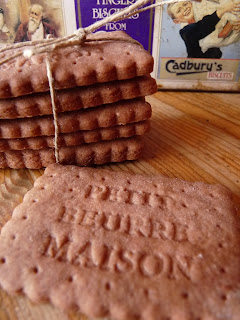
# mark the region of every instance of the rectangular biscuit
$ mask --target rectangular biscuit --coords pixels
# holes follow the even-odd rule
[[[149,95],[155,93],[157,89],[156,82],[150,75],[147,76],[137,77],[127,80],[115,81],[87,86],[77,87],[70,89],[60,90],[56,91],[57,101],[57,111],[60,112],[71,111],[83,108],[93,107],[104,104],[112,103],[124,99],[129,99]],[[53,114],[52,110],[51,97],[49,92],[33,94],[15,98],[4,99],[0,100],[0,119],[10,119]]]
[[[86,143],[91,143],[96,142],[102,140],[111,140],[119,138],[124,137],[124,138],[136,135],[142,135],[148,132],[150,128],[150,121],[143,121],[141,122],[131,123],[129,124],[116,126],[105,128],[100,128],[93,130],[82,131],[78,131],[71,133],[59,134],[58,139],[58,147],[80,145]],[[40,136],[31,138],[5,139],[0,139],[0,152],[5,152],[11,150],[23,150],[28,149],[37,150],[50,147],[50,148],[54,148],[54,136]]]
[[[14,210],[11,220],[3,227],[0,238],[0,286],[9,293],[23,293],[33,301],[38,302],[49,300],[52,304],[66,311],[77,310],[91,318],[105,318],[121,320],[168,320],[238,320],[240,308],[240,249],[240,220],[237,215],[230,191],[224,186],[178,180],[159,176],[135,175],[128,172],[119,172],[94,168],[81,168],[74,166],[63,166],[54,164],[46,169],[43,176],[36,181],[33,189],[26,194],[22,203]]]
[[[93,34],[87,38],[92,41],[83,44],[59,48],[50,53],[50,61],[55,89],[61,89],[79,86],[83,86],[117,80],[122,80],[150,74],[153,69],[153,58],[141,45],[136,43],[127,35],[123,32],[107,32],[109,33]],[[21,56],[7,62],[0,66],[0,73],[1,77],[0,86],[0,99],[21,96],[36,92],[44,92],[49,91],[49,85],[46,68],[46,53],[41,53],[28,58]],[[34,49],[34,47],[24,47],[0,52],[0,61],[7,58],[17,52],[21,51]],[[97,37],[98,41],[93,41]],[[105,41],[100,41],[100,37]]]
[[[79,146],[65,147],[59,147],[59,159],[62,164],[75,164],[81,166],[90,166],[95,164],[97,165],[112,162],[121,162],[127,160],[137,160],[141,155],[143,147],[143,142],[140,136],[135,136],[137,137],[122,138],[106,141],[99,141],[94,143],[84,144]],[[17,169],[21,168],[38,169],[45,167],[56,162],[55,153],[53,148],[45,148],[38,150],[12,150],[4,152],[0,152],[0,168],[10,168]]]
[[[151,106],[142,98],[135,98],[137,99],[123,100],[110,104],[100,106],[81,110],[58,114],[59,131],[62,133],[67,133],[82,130],[92,130],[103,127],[108,127],[146,120],[151,117]],[[7,139],[23,138],[28,137],[54,135],[54,130],[53,116],[39,116],[39,117],[5,120],[0,120],[0,138]]]

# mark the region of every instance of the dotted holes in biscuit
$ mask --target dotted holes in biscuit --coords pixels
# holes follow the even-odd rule
[[[15,240],[16,239],[16,235],[14,234],[12,235],[11,236],[11,240]]]
[[[218,243],[218,246],[220,249],[223,248],[223,244],[222,243]]]
[[[73,276],[69,276],[67,279],[68,282],[71,283],[73,282]]]
[[[6,262],[6,258],[4,257],[0,257],[0,264],[5,264]]]
[[[187,292],[183,292],[181,295],[183,299],[188,299],[188,295],[189,296]]]
[[[183,299],[187,300],[188,298],[188,293],[187,292],[183,292],[181,295]]]
[[[226,272],[226,271],[222,266],[219,270],[221,274],[225,274]]]
[[[225,294],[221,294],[220,298],[221,298],[222,301],[226,301],[227,300],[227,296]]]
[[[111,283],[110,282],[106,282],[105,287],[106,290],[109,291],[111,290]]]
[[[23,288],[19,288],[16,290],[16,294],[20,295],[24,294],[24,289]]]
[[[143,291],[144,294],[147,299],[149,296],[149,290],[145,288]]]
[[[181,205],[183,208],[187,208],[187,205],[184,203],[181,204]]]
[[[35,266],[32,268],[32,272],[35,274],[38,274],[39,272],[39,270],[37,266]]]
[[[224,228],[225,227],[223,227],[219,224],[217,222],[216,227],[220,232],[223,232]]]
[[[28,216],[27,218],[27,215],[23,215],[22,218],[22,220],[27,220]]]

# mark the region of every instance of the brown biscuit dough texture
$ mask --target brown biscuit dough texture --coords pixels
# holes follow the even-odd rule
[[[81,166],[87,166],[103,164],[111,162],[121,162],[127,160],[135,160],[141,157],[144,144],[140,135],[127,138],[121,138],[113,140],[100,141],[93,143],[83,144],[78,146],[66,147],[59,147],[59,161],[63,164],[75,164]],[[38,150],[12,150],[4,152],[0,152],[0,168],[10,168],[17,169],[21,168],[38,169],[45,167],[56,162],[55,153],[55,148],[45,148]]]
[[[83,44],[59,48],[50,53],[50,60],[55,89],[64,89],[79,86],[83,86],[117,80],[123,80],[145,75],[151,73],[153,69],[153,57],[140,45],[133,41],[133,39],[123,32],[107,32],[109,33],[93,34],[87,38],[90,39],[101,38],[106,41],[96,41],[86,42]],[[49,85],[46,68],[46,53],[40,53],[29,58],[21,56],[7,62],[0,66],[1,81],[0,82],[0,99],[22,96],[35,92],[44,92],[49,91]],[[19,51],[30,50],[35,46],[13,49],[0,53],[0,60],[5,59]]]
[[[56,91],[57,101],[57,111],[60,112],[71,111],[84,108],[93,107],[104,104],[112,103],[124,99],[131,99],[152,94],[157,91],[156,81],[148,75],[149,76],[137,77],[127,80],[107,82],[107,83],[96,84],[89,86],[77,87],[70,89],[60,90]],[[0,119],[11,119],[29,117],[52,114],[52,110],[51,97],[49,92],[44,93],[37,93],[15,98],[4,99],[0,100]]]
[[[0,240],[0,286],[9,293],[25,293],[33,302],[49,301],[63,310],[76,309],[90,317],[108,317],[115,320],[198,320],[239,320],[240,308],[240,222],[231,199],[231,192],[223,186],[189,182],[157,176],[143,176],[92,168],[81,168],[73,166],[63,166],[55,164],[46,169],[44,175],[37,180],[33,189],[26,194],[22,203],[14,211],[11,219],[2,229]]]
[[[108,127],[146,120],[151,117],[151,107],[149,103],[145,102],[144,98],[135,98],[137,99],[123,100],[111,104],[103,105],[98,107],[62,113],[58,114],[58,118],[59,132],[64,133],[73,132],[81,130],[92,130],[104,127]],[[40,116],[38,117],[17,119],[5,120],[0,120],[0,138],[6,139],[10,139],[30,137],[52,135],[54,135],[55,128],[54,127],[53,116]]]
[[[142,135],[146,133],[150,130],[150,121],[143,121],[139,122],[105,128],[100,128],[93,130],[78,131],[71,133],[59,134],[58,139],[58,147],[67,146],[71,146],[80,145],[86,143],[91,143],[96,142],[102,140],[111,140],[123,137],[129,137],[137,135]],[[38,136],[30,138],[6,139],[0,139],[0,152],[3,152],[11,150],[23,150],[28,149],[37,150],[49,147],[54,149],[55,145],[54,140],[55,136]]]

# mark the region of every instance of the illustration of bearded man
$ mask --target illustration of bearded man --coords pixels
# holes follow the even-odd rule
[[[45,38],[49,35],[53,37],[57,37],[57,34],[55,29],[50,23],[46,22],[42,15],[44,15],[42,6],[38,4],[34,4],[30,6],[29,11],[29,20],[26,24],[21,23],[18,28],[15,38],[14,42],[21,42],[28,41],[41,40]]]

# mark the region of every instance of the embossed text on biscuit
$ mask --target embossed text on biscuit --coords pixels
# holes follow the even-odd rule
[[[156,239],[176,241],[176,242],[189,241],[187,232],[188,226],[177,222],[169,221],[158,218],[153,218],[150,216],[139,216],[126,213],[118,213],[103,211],[93,211],[81,209],[78,210],[74,209],[67,209],[66,207],[62,207],[58,216],[58,222],[64,222],[96,229],[103,229],[107,231],[121,232],[136,237],[143,237]]]
[[[46,257],[50,257],[64,263],[69,263],[73,265],[89,269],[93,269],[96,268],[104,271],[118,273],[135,272],[140,274],[145,277],[159,277],[163,276],[171,279],[175,279],[181,276],[191,281],[191,271],[194,266],[193,259],[186,256],[171,256],[170,253],[158,251],[154,253],[145,251],[140,249],[134,250],[124,248],[118,244],[114,244],[100,243],[96,240],[73,241],[68,238],[66,238],[59,242],[54,236],[49,235],[44,246],[43,255]]]
[[[159,207],[164,208],[169,206],[173,203],[173,199],[168,196],[163,196],[157,193],[150,193],[142,191],[140,192],[135,190],[131,190],[126,188],[120,188],[105,186],[104,185],[100,186],[91,185],[87,185],[82,192],[85,198],[89,198],[104,201],[110,201],[118,204],[123,203],[133,205],[141,205],[153,207]]]

